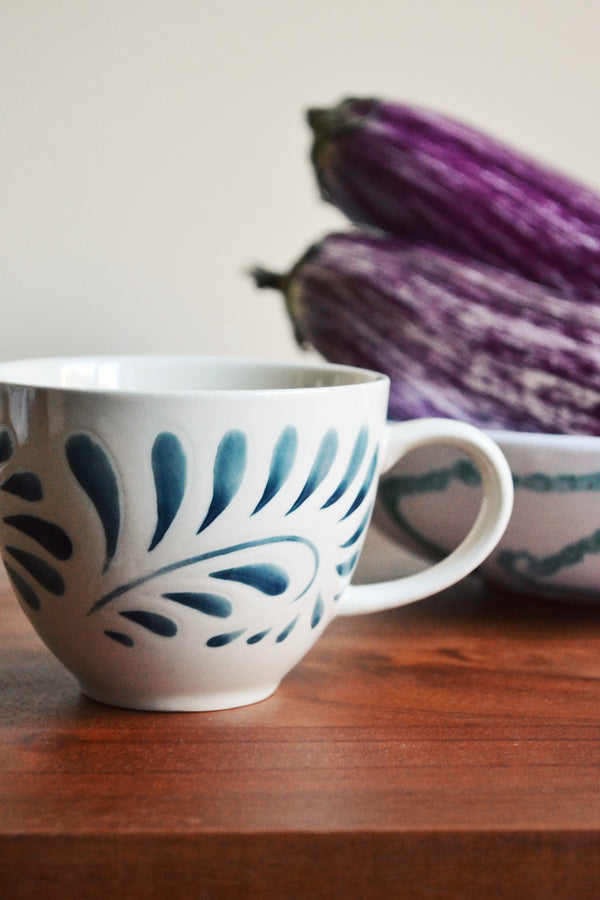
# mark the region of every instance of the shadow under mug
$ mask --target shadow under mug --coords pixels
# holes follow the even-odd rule
[[[497,445],[477,428],[453,420],[431,419],[386,423],[389,382],[382,374],[343,366],[164,356],[111,356],[28,360],[0,364],[0,540],[4,563],[21,607],[46,645],[75,677],[88,697],[122,707],[162,710],[208,710],[245,705],[268,697],[311,647],[334,616],[367,613],[404,605],[442,590],[472,572],[496,546],[509,520],[513,495],[511,472]],[[383,583],[355,586],[350,583],[371,517],[379,474],[411,449],[436,443],[449,444],[466,452],[480,471],[484,498],[472,529],[456,551],[423,572]]]

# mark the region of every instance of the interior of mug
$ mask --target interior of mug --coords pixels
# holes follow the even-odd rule
[[[283,390],[358,384],[381,380],[384,376],[371,371],[338,365],[216,358],[184,356],[104,356],[100,357],[69,357],[11,361],[0,364],[0,382],[30,386],[82,390],[114,390],[132,392],[178,392],[212,390]]]

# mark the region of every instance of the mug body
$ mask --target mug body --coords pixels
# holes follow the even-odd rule
[[[268,696],[315,642],[332,617],[357,562],[373,506],[386,418],[388,383],[383,375],[345,367],[177,357],[103,357],[16,362],[0,364],[0,538],[3,560],[21,606],[44,642],[94,700],[135,708],[185,710],[226,708],[254,702]]]

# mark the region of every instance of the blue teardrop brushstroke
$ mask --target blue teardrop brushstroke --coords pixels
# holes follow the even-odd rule
[[[116,551],[120,527],[120,506],[118,482],[114,467],[105,450],[87,434],[77,434],[68,439],[65,446],[67,461],[75,477],[92,502],[100,519],[105,534],[106,555],[103,571],[107,570]]]
[[[225,434],[219,445],[214,465],[213,486],[213,494],[209,509],[197,533],[199,533],[211,524],[227,507],[237,492],[242,481],[246,465],[247,441],[244,433],[237,430],[231,430]]]
[[[0,487],[4,491],[20,497],[25,500],[31,502],[39,501],[43,499],[43,490],[39,477],[33,473],[26,471],[14,473],[5,480]]]
[[[37,542],[56,558],[62,561],[70,559],[73,553],[73,547],[70,537],[60,526],[36,516],[25,514],[17,514],[4,517],[4,522]]]
[[[215,594],[204,592],[172,592],[161,595],[166,599],[173,601],[204,614],[221,618],[226,618],[232,614],[233,610],[231,602],[226,598]]]
[[[341,520],[342,521],[347,518],[360,507],[368,493],[376,473],[378,457],[378,450],[376,450],[374,454],[362,485],[353,502],[348,510]]]
[[[340,575],[345,576],[351,573],[358,559],[359,555],[360,554],[356,553],[349,559],[342,563],[337,565],[336,568],[337,571]]]
[[[334,461],[338,447],[338,437],[337,432],[334,428],[330,428],[326,433],[317,452],[313,465],[306,482],[296,501],[288,511],[288,515],[296,510],[311,496],[327,475]]]
[[[37,582],[49,592],[57,596],[61,596],[65,591],[65,584],[61,575],[50,565],[44,560],[31,553],[20,548],[10,546],[6,546],[6,551],[23,566],[23,567]]]
[[[317,627],[321,620],[324,612],[324,604],[321,595],[319,594],[316,601],[311,620],[311,628],[313,629]]]
[[[105,630],[104,634],[118,643],[122,644],[123,646],[130,647],[134,646],[134,642],[132,638],[128,635],[118,632],[111,630]]]
[[[162,637],[173,637],[177,632],[177,626],[172,620],[159,614],[141,610],[129,610],[118,613],[123,617],[131,621]]]
[[[266,629],[249,637],[246,642],[247,644],[252,645],[258,643],[264,639],[268,635],[272,629],[270,627]]]
[[[36,593],[20,574],[10,565],[4,562],[5,567],[11,581],[15,589],[30,608],[34,610],[39,610],[41,606],[40,601]]]
[[[286,572],[279,566],[272,564],[251,564],[212,572],[211,577],[245,584],[258,590],[268,596],[278,596],[284,593],[289,585],[289,579]]]
[[[279,491],[287,479],[293,466],[297,450],[297,430],[292,426],[288,426],[279,437],[273,452],[268,480],[261,498],[253,511],[252,515],[260,511]]]
[[[232,632],[217,635],[207,640],[206,645],[212,648],[225,646],[233,641],[243,634],[246,629],[243,628]]]
[[[4,427],[0,432],[0,463],[4,463],[12,456],[13,450],[13,442],[9,431]]]
[[[280,643],[284,641],[289,635],[294,628],[298,620],[299,616],[298,614],[291,623],[290,622],[282,632],[280,632],[276,638],[276,643]]]
[[[365,455],[368,443],[368,430],[366,426],[363,426],[360,431],[355,443],[347,469],[340,483],[334,492],[323,505],[322,509],[328,508],[336,502],[345,494],[356,475]]]
[[[348,548],[355,544],[360,538],[368,525],[371,515],[372,507],[370,507],[356,530],[347,541],[340,545],[341,548]]]
[[[151,457],[157,504],[157,521],[155,531],[149,547],[149,552],[153,550],[161,541],[172,523],[182,503],[186,485],[186,456],[180,441],[176,435],[170,432],[162,432],[157,437],[153,445]]]

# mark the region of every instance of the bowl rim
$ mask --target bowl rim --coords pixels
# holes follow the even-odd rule
[[[487,435],[501,447],[520,448],[533,448],[550,450],[555,449],[562,452],[585,451],[595,451],[600,452],[600,435],[564,434],[556,434],[510,431],[498,429],[483,429]]]

